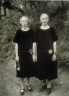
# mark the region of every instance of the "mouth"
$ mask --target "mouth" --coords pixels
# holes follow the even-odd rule
[[[47,22],[42,22],[45,24],[47,24]]]

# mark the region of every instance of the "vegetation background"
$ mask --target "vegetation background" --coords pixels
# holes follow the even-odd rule
[[[40,25],[39,18],[40,14],[43,13],[48,13],[50,18],[49,24],[53,27],[55,28],[56,33],[58,37],[57,46],[57,54],[58,64],[58,68],[60,68],[61,66],[61,70],[59,70],[59,73],[61,73],[60,78],[60,79],[62,79],[55,82],[60,82],[64,78],[63,75],[65,74],[65,77],[66,75],[68,71],[69,70],[65,69],[65,68],[69,67],[68,64],[69,66],[69,1],[57,1],[53,0],[47,1],[48,0],[44,1],[40,0],[39,1],[35,0],[0,0],[0,7],[1,11],[0,16],[0,63],[1,71],[0,69],[1,75],[0,74],[1,79],[0,79],[3,84],[4,85],[1,85],[1,96],[4,96],[6,93],[6,96],[10,96],[9,95],[11,92],[11,96],[13,96],[11,91],[10,90],[7,94],[6,88],[3,87],[6,85],[7,87],[8,89],[9,91],[9,87],[10,84],[10,86],[10,87],[14,86],[13,84],[15,84],[16,86],[14,90],[13,89],[13,93],[18,84],[18,82],[15,77],[15,65],[14,67],[15,59],[15,50],[13,40],[14,37],[17,29],[21,27],[20,23],[19,22],[20,17],[24,15],[28,15],[31,19],[30,23],[32,23],[31,27],[34,28]],[[3,15],[4,11],[3,6],[6,10],[6,12],[5,16]],[[65,94],[61,95],[55,95],[58,96],[69,96],[68,95],[63,95]],[[63,69],[62,68],[62,66],[66,66]],[[63,71],[67,72],[63,74]],[[14,81],[13,79],[12,77],[14,77]],[[65,82],[61,82],[62,84]],[[2,88],[5,88],[3,90],[2,89]],[[66,77],[66,78],[69,79],[69,78]],[[36,80],[34,79],[33,79],[34,81]],[[66,84],[69,82],[65,81],[67,82]],[[8,85],[9,83],[8,87],[7,85],[7,83]],[[3,82],[2,80],[3,78]],[[35,92],[34,95],[35,96]],[[27,96],[27,94],[25,95]],[[4,2],[1,2],[2,1]],[[15,82],[17,83],[14,83]],[[59,90],[59,87],[58,88]],[[4,93],[3,91],[4,90]]]
[[[6,14],[7,16],[6,17],[2,16],[0,22],[0,50],[1,51],[0,56],[1,59],[0,60],[4,61],[3,59],[11,58],[15,58],[14,53],[14,47],[13,40],[15,33],[18,28],[20,28],[20,24],[19,21],[20,17],[24,15],[24,14],[28,15],[31,19],[32,25],[31,27],[35,28],[35,26],[38,26],[40,24],[39,19],[40,14],[46,12],[44,13],[48,13],[50,17],[50,21],[49,24],[55,28],[57,34],[59,39],[58,38],[57,46],[57,50],[58,64],[69,64],[69,51],[68,53],[69,46],[68,48],[69,44],[69,37],[68,39],[69,33],[68,34],[69,28],[68,29],[69,24],[69,6],[68,8],[69,2],[67,1],[39,1],[35,0],[37,1],[27,0],[26,1],[20,0],[14,0],[16,1],[10,0],[4,0],[4,2],[5,3],[4,6],[6,6],[7,13]],[[10,5],[8,5],[5,1],[10,1]],[[21,9],[22,11],[18,10]],[[13,5],[13,9],[12,7]]]

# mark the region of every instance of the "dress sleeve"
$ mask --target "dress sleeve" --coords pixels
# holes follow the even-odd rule
[[[19,39],[19,31],[17,29],[15,36],[13,40],[13,42],[18,43]]]
[[[37,42],[38,37],[37,39],[39,30],[35,28],[33,36],[34,42]]]
[[[58,39],[57,35],[54,29],[52,27],[52,38],[53,42],[57,41]]]
[[[36,33],[34,31],[33,36],[33,42],[36,42]]]

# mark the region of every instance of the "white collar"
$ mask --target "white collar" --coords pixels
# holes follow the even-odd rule
[[[45,30],[50,28],[50,26],[48,24],[47,26],[43,27],[45,26],[42,26],[39,28]]]
[[[30,28],[23,29],[22,27],[21,30],[26,31],[30,30],[28,29]]]

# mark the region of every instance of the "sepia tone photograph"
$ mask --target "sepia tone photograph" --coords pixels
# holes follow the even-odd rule
[[[69,1],[67,0],[0,0],[0,96],[69,96],[69,32]]]

